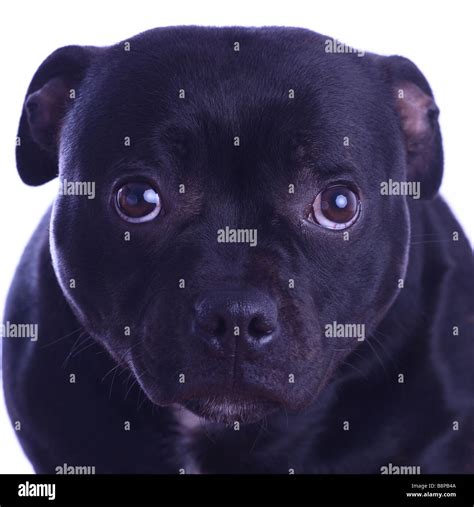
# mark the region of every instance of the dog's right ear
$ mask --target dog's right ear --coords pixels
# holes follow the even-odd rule
[[[25,183],[35,186],[40,185],[56,177],[58,173],[58,143],[60,131],[64,117],[76,96],[78,88],[88,69],[92,60],[101,49],[94,47],[68,46],[54,51],[41,65],[36,72],[29,86],[25,99],[21,116],[17,139],[16,154],[17,167],[20,177]]]

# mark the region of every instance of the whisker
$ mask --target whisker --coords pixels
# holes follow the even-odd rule
[[[64,335],[57,339],[49,343],[40,346],[40,349],[43,349],[51,346],[79,332],[84,329],[83,326],[80,326],[80,327],[73,331],[65,335]]]
[[[373,352],[375,356],[378,360],[384,372],[387,377],[389,376],[384,364],[381,358],[372,344],[371,345],[370,339],[365,339],[366,342]]]
[[[88,336],[86,331],[82,331],[81,333],[75,341],[72,346],[70,351],[64,360],[61,366],[62,368],[66,367],[69,360],[72,356],[74,351],[78,348],[83,344],[87,342],[90,337]],[[85,339],[84,340],[80,346],[79,344],[81,343],[81,339]]]

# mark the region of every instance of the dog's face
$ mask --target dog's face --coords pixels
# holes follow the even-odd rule
[[[50,243],[55,270],[61,287],[82,325],[118,360],[130,366],[148,397],[159,406],[178,402],[205,418],[222,421],[253,421],[282,406],[292,409],[304,407],[317,397],[340,362],[360,343],[360,337],[331,337],[325,330],[334,323],[363,325],[367,337],[387,311],[396,296],[407,265],[410,226],[406,198],[380,193],[381,182],[411,179],[423,182],[426,195],[435,193],[440,177],[439,133],[429,86],[411,62],[368,55],[326,53],[326,38],[305,30],[176,28],[151,31],[107,49],[69,47],[57,51],[41,66],[28,92],[20,130],[19,169],[24,180],[35,185],[53,177],[58,166],[63,190],[54,203]],[[71,195],[74,181],[95,184],[90,195]],[[429,174],[420,174],[420,157],[434,165]],[[410,98],[397,105],[394,94],[401,87]]]

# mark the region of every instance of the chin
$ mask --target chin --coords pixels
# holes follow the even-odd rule
[[[257,422],[281,408],[281,404],[273,400],[228,394],[228,395],[210,396],[206,398],[196,398],[184,401],[182,405],[196,415],[208,421],[228,425],[232,425],[236,422],[249,424]]]

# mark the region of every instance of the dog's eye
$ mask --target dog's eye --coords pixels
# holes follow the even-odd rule
[[[116,194],[116,208],[120,216],[127,221],[135,223],[146,222],[151,220],[157,216],[161,210],[161,200],[158,191],[153,188],[149,183],[143,182],[129,182],[120,187]]]
[[[314,221],[325,228],[339,230],[347,228],[357,220],[360,212],[360,202],[357,194],[345,185],[335,185],[325,189],[318,194],[312,206],[312,213]]]

